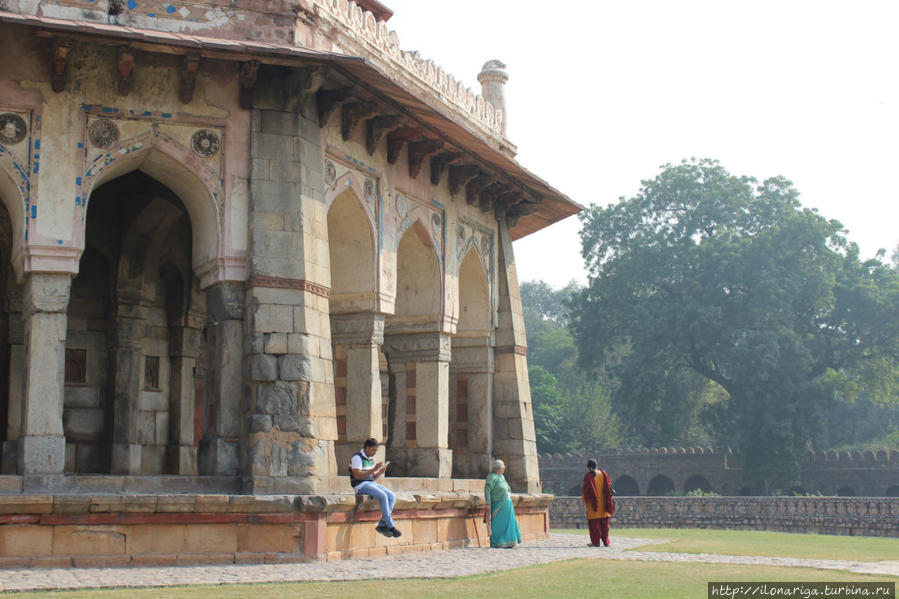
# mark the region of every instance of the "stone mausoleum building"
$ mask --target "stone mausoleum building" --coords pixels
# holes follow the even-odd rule
[[[513,241],[577,212],[581,207],[520,166],[505,132],[504,65],[492,59],[479,74],[480,96],[416,53],[403,51],[387,24],[392,12],[376,0],[0,0],[0,441],[0,561],[8,565],[71,565],[232,559],[240,561],[374,555],[393,547],[425,549],[479,541],[484,533],[472,519],[491,459],[504,458],[526,537],[546,534],[548,497],[541,495]],[[384,440],[403,538],[389,541],[372,534],[373,505],[356,505],[346,474],[349,456],[371,435]]]

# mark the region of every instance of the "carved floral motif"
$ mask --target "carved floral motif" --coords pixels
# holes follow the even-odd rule
[[[91,123],[88,129],[88,135],[91,142],[95,147],[102,148],[108,148],[117,143],[119,136],[119,130],[117,126],[113,121],[106,119],[98,119]]]
[[[218,135],[213,131],[206,129],[202,129],[195,132],[191,137],[191,147],[194,153],[201,157],[206,158],[212,157],[218,152],[220,145],[220,141]]]
[[[0,114],[0,142],[9,145],[14,145],[22,141],[27,134],[28,128],[24,120],[18,114],[10,113]]]

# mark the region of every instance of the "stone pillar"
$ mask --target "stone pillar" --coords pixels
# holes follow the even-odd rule
[[[199,462],[199,473],[207,475],[238,475],[241,471],[240,454],[243,416],[241,405],[244,389],[243,379],[245,288],[243,283],[221,282],[206,289],[207,333],[207,380],[205,392],[207,397],[204,438],[200,441]]]
[[[395,414],[388,453],[398,472],[407,476],[449,478],[452,474],[452,452],[448,445],[449,422],[449,380],[450,336],[442,333],[391,334],[387,331],[384,346],[396,385]]]
[[[370,313],[331,315],[331,338],[334,345],[346,346],[345,392],[346,400],[345,434],[334,447],[339,471],[349,463],[350,457],[362,447],[365,440],[372,437],[380,440],[383,430],[382,405],[382,393],[379,366],[379,352],[384,332],[384,315]]]
[[[26,279],[23,313],[25,323],[24,338],[25,343],[24,394],[18,452],[18,470],[20,474],[63,474],[65,459],[65,441],[62,423],[67,321],[67,312],[71,282],[71,274],[30,273]]]
[[[282,493],[313,494],[338,488],[334,443],[337,438],[329,314],[329,263],[320,130],[316,119],[281,110],[283,98],[278,97],[269,110],[266,99],[259,99],[251,117],[250,264],[246,306],[248,435],[244,458],[245,490],[251,493]],[[314,98],[309,98],[304,114],[315,115]]]
[[[483,65],[482,70],[477,77],[482,86],[482,97],[493,106],[495,110],[501,113],[500,125],[502,134],[506,136],[506,106],[504,90],[505,83],[508,81],[508,75],[505,70],[506,65],[498,60],[494,59],[487,62]]]
[[[111,473],[132,475],[142,473],[142,450],[139,433],[139,404],[142,358],[141,338],[143,319],[137,316],[140,309],[137,305],[126,305],[119,303],[118,314],[114,322],[114,333],[110,350],[111,361],[113,365],[112,375],[113,399],[113,436],[111,452]]]
[[[515,491],[532,493],[540,491],[536,442],[526,357],[527,350],[522,307],[513,251],[508,226],[504,219],[499,219],[498,270],[498,325],[496,331],[495,370],[493,390],[494,398],[494,455],[506,462],[506,478]]]
[[[453,478],[480,478],[489,473],[493,454],[493,386],[494,354],[491,337],[454,337],[452,341],[452,352],[450,393],[456,408],[450,410],[450,443],[453,448]]]
[[[201,342],[202,330],[195,328],[179,326],[170,328],[170,339],[169,343],[171,363],[170,389],[169,444],[167,450],[167,471],[174,474],[193,475],[198,474],[197,453],[194,436],[195,395],[194,374],[198,356],[201,350]]]

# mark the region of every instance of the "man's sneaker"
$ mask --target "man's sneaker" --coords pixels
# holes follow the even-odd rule
[[[396,536],[392,532],[392,530],[396,530],[380,524],[374,529],[379,533],[385,536],[390,537]]]
[[[389,530],[393,537],[398,537],[402,536],[402,532],[396,528],[395,527],[390,529]]]

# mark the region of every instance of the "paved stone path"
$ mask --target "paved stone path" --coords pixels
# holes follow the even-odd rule
[[[613,546],[609,548],[593,548],[586,545],[587,536],[553,533],[548,539],[525,544],[514,549],[467,548],[444,551],[411,553],[375,558],[299,564],[168,567],[141,568],[29,569],[0,571],[0,591],[48,590],[114,587],[152,587],[178,585],[311,581],[340,581],[379,578],[439,578],[478,574],[576,558],[729,564],[820,568],[899,577],[899,561],[883,562],[865,562],[777,557],[735,556],[624,550],[667,542],[663,540],[613,537]]]

